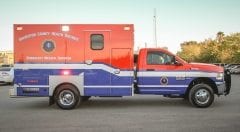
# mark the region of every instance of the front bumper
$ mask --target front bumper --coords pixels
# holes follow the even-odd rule
[[[218,93],[216,94],[221,95],[226,95],[225,90],[226,92],[226,87],[225,82],[219,82],[221,83],[217,83],[217,85]]]
[[[215,83],[217,84],[218,93],[216,94],[221,95],[228,95],[230,93],[231,85],[231,74],[229,70],[225,70],[224,73],[224,81],[223,82],[219,82]]]
[[[9,89],[9,96],[12,97],[16,97],[17,95],[17,89],[15,85]]]
[[[0,83],[12,83],[13,82],[13,78],[6,76],[8,77],[0,77]]]
[[[230,71],[226,69],[225,71],[224,69],[224,79],[226,88],[225,93],[225,95],[228,95],[230,93],[231,85],[231,75]]]

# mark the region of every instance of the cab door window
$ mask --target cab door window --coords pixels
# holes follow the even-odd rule
[[[149,51],[147,55],[147,64],[150,65],[169,65],[174,63],[173,60],[174,60],[174,56],[170,55],[167,54],[159,51]]]

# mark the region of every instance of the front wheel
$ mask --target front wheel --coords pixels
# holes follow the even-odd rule
[[[79,93],[74,86],[67,84],[63,85],[61,85],[57,90],[55,94],[55,101],[60,108],[65,109],[72,109],[76,107],[80,101],[80,97]]]
[[[208,107],[213,103],[214,99],[214,94],[212,89],[209,85],[205,84],[198,84],[194,86],[193,86],[189,93],[189,100],[191,104],[197,107],[204,108]]]

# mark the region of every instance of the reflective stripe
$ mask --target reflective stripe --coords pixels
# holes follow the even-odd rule
[[[180,77],[178,76],[183,77],[216,77],[217,75],[217,73],[206,72],[200,71],[179,71],[173,72],[157,71],[140,71],[142,72],[137,72],[137,76],[140,77],[158,77],[162,76],[173,77]]]
[[[224,82],[214,82],[218,85],[224,84]]]
[[[165,92],[174,91],[179,91],[181,90],[177,90],[163,89],[141,89],[141,91],[155,91],[153,92],[158,91],[167,91]]]
[[[188,87],[188,85],[138,85],[138,87]]]
[[[124,86],[119,85],[119,86],[112,85],[106,86],[108,85],[104,86],[106,85],[89,85],[87,86],[83,86],[86,88],[132,88],[132,84],[131,86],[122,85]],[[34,87],[32,88],[39,87],[49,87],[49,85],[20,85],[20,87]]]
[[[112,73],[113,75],[116,69],[104,64],[93,64],[89,65],[85,64],[15,64],[14,67],[14,69],[22,69],[26,70],[31,69],[99,69]],[[131,71],[120,71],[120,73],[118,74],[114,74],[117,76],[133,76],[134,74],[133,70]]]
[[[105,85],[107,86],[103,85],[90,85],[86,86],[83,87],[87,88],[132,88],[132,84],[131,86],[122,85],[124,86],[114,86],[116,85],[109,86]]]
[[[49,87],[49,85],[17,85],[17,87]]]

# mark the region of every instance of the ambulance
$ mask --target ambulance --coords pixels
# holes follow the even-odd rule
[[[140,50],[138,55],[134,55],[134,28],[133,24],[14,24],[14,86],[10,90],[10,97],[49,97],[49,103],[52,104],[56,103],[61,109],[72,109],[82,102],[88,100],[91,96],[104,97],[114,97],[133,96],[136,94],[149,95],[163,95],[164,97],[187,98],[191,104],[197,107],[204,108],[209,106],[213,103],[215,95],[225,95],[229,94],[231,86],[231,77],[229,71],[215,65],[198,63],[189,63],[168,51],[160,48],[144,48]]]

